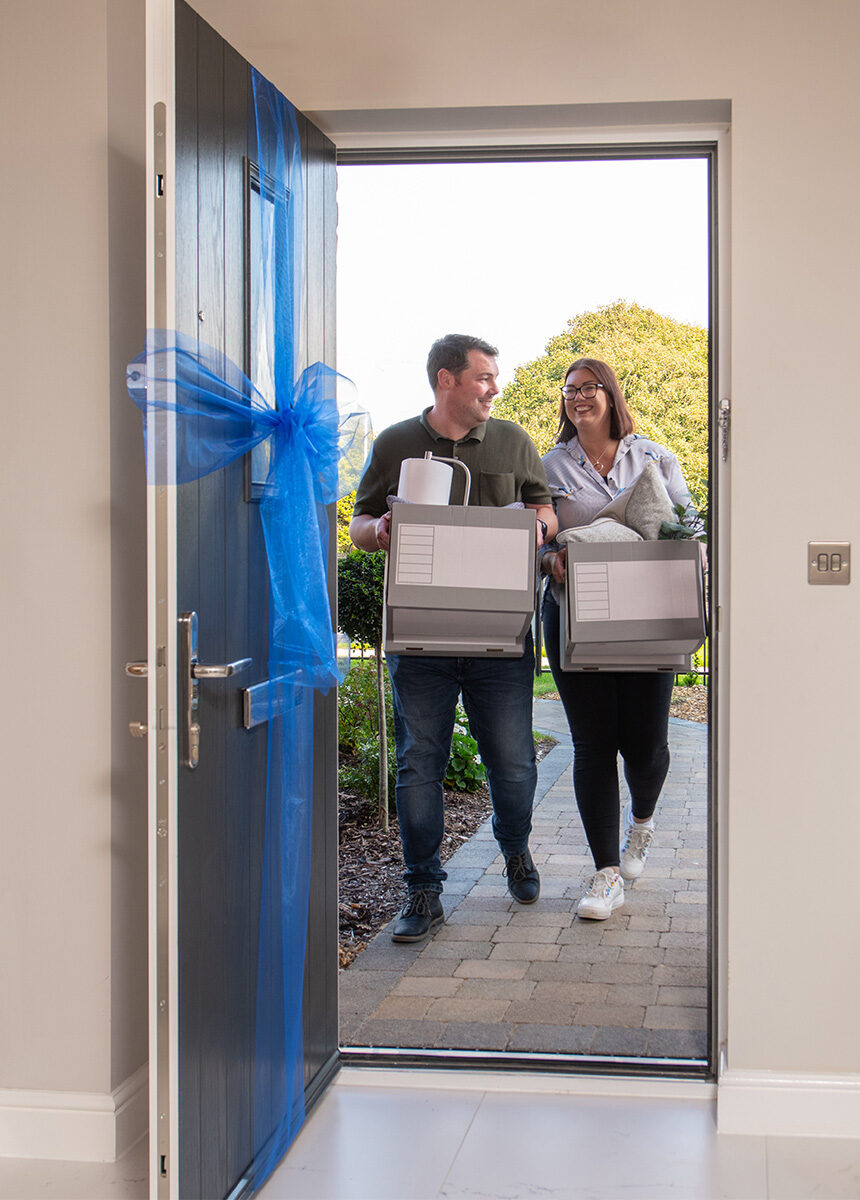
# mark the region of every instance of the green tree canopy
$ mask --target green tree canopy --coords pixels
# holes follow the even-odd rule
[[[708,330],[694,325],[684,324],[633,303],[620,300],[592,312],[582,313],[570,319],[565,330],[548,341],[545,355],[519,368],[494,405],[494,415],[516,422],[529,433],[542,455],[555,444],[560,394],[565,368],[577,357],[594,357],[610,363],[616,373],[635,420],[636,431],[668,447],[676,455],[697,507],[707,506],[708,392]]]

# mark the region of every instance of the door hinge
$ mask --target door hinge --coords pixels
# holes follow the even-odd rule
[[[731,415],[731,403],[729,398],[724,398],[720,400],[719,409],[718,425],[721,432],[721,453],[722,461],[727,461],[729,450],[729,439]]]

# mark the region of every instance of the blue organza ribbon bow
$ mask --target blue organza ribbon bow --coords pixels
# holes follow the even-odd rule
[[[367,415],[355,405],[338,408],[338,391],[350,393],[351,382],[320,362],[309,366],[300,376],[290,395],[274,410],[251,381],[226,355],[173,331],[149,331],[144,352],[128,364],[128,393],[142,412],[159,411],[174,416],[153,438],[151,423],[144,421],[149,483],[186,483],[223,467],[270,438],[270,466],[261,497],[261,512],[270,574],[271,626],[269,674],[325,689],[339,681],[326,575],[328,524],[323,507],[354,488],[360,473],[368,425]]]

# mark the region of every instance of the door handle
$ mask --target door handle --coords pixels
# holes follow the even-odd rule
[[[199,704],[199,679],[226,679],[250,667],[253,659],[246,658],[223,664],[201,664],[198,660],[198,616],[194,611],[181,614],[178,620],[179,628],[179,668],[181,699],[182,731],[182,763],[191,769],[198,767],[200,751],[200,726],[197,719]]]
[[[194,663],[192,669],[193,676],[197,679],[213,679],[226,678],[248,669],[254,661],[250,658],[244,658],[227,664],[209,665]]]

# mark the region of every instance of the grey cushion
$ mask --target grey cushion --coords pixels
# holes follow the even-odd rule
[[[561,546],[568,543],[603,542],[627,542],[643,540],[639,533],[616,520],[607,517],[603,519],[597,518],[588,525],[564,530],[557,535],[557,541]]]
[[[659,540],[662,522],[675,520],[674,507],[656,461],[650,461],[634,484],[622,492],[596,515],[595,521],[610,517],[634,530],[645,540]]]

